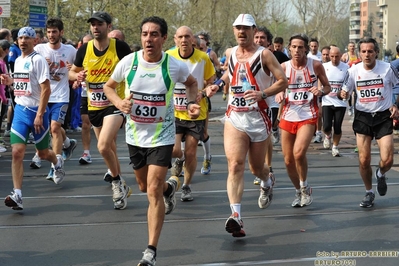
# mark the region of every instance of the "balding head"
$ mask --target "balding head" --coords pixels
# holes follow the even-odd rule
[[[182,26],[178,28],[174,37],[175,39],[175,43],[179,50],[182,54],[180,55],[187,56],[192,53],[193,49],[192,43],[195,41],[194,36],[192,31],[189,27],[185,26]]]
[[[122,41],[125,41],[125,36],[122,31],[115,29],[108,33],[108,37],[110,38],[114,38]]]
[[[339,48],[337,47],[331,47],[330,52],[330,58],[331,62],[334,66],[338,66],[340,62],[341,56],[341,52]]]

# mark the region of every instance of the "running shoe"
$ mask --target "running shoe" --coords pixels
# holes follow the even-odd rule
[[[0,153],[6,152],[7,150],[2,143],[1,145],[0,143]]]
[[[82,157],[80,157],[79,162],[79,164],[85,165],[86,164],[90,164],[92,163],[91,156],[86,153],[83,153]]]
[[[255,186],[256,185],[260,185],[261,181],[261,179],[257,177],[255,177],[253,182]]]
[[[341,156],[339,152],[339,149],[337,147],[333,147],[332,150],[332,156],[335,157],[340,157]]]
[[[119,180],[113,180],[112,183],[113,199],[114,205],[114,209],[125,209],[127,205],[127,199],[132,193],[132,191],[130,187],[126,185],[126,183],[122,177],[121,176]]]
[[[41,161],[40,157],[36,154],[35,154],[30,164],[30,168],[35,169],[40,169],[41,167]]]
[[[191,189],[188,185],[184,185],[183,187],[182,185],[181,197],[181,201],[193,201],[193,198],[191,194]]]
[[[108,169],[106,173],[104,175],[103,180],[106,182],[110,183],[114,180],[113,179],[110,169]]]
[[[211,155],[209,160],[207,159],[204,160],[203,165],[201,169],[201,174],[206,175],[208,175],[210,173],[211,169],[211,163],[212,157]]]
[[[176,176],[176,177],[180,176],[181,173],[183,169],[184,160],[179,160],[181,159],[177,158],[176,159],[172,166],[171,170],[171,174],[172,176]]]
[[[237,212],[234,212],[227,220],[225,224],[225,230],[229,233],[231,233],[233,237],[245,237],[246,235],[244,230],[243,229],[244,225],[242,219],[239,219],[239,216]]]
[[[174,209],[176,205],[176,203],[175,192],[179,190],[180,186],[180,181],[178,177],[176,176],[171,176],[166,182],[172,187],[172,191],[169,196],[163,196],[164,200],[165,208],[165,214],[170,214]]]
[[[53,165],[52,165],[47,176],[46,175],[46,180],[54,182],[54,169]]]
[[[367,192],[365,196],[361,202],[360,205],[360,207],[367,208],[369,208],[373,206],[374,204],[375,194],[371,192]]]
[[[75,148],[76,148],[77,144],[77,140],[75,139],[70,139],[70,146],[67,148],[65,148],[61,151],[64,153],[62,153],[64,160],[69,160],[71,157]]]
[[[322,133],[320,132],[316,132],[316,135],[313,141],[313,143],[321,143],[322,141]]]
[[[6,206],[11,208],[14,210],[23,210],[22,198],[17,194],[15,192],[11,192],[11,195],[8,195],[5,199],[4,201]]]
[[[63,182],[65,176],[64,165],[64,160],[62,156],[61,155],[57,155],[58,162],[59,166],[58,167],[54,167],[54,171],[53,180],[55,184],[59,184]]]
[[[33,133],[29,133],[28,140],[27,139],[27,144],[34,144],[35,143],[35,139],[34,138]]]
[[[4,133],[4,137],[10,137],[11,131],[12,130],[5,130]]]
[[[156,256],[154,251],[150,249],[147,248],[143,253],[143,257],[142,258],[137,266],[155,266],[156,262]]]
[[[377,176],[377,173],[379,169],[378,167],[375,172],[375,177],[377,181],[377,191],[380,196],[382,196],[386,195],[387,191],[387,186],[386,179],[385,175],[384,175],[380,177]]]
[[[279,143],[280,139],[279,131],[278,127],[276,130],[272,130],[272,143],[275,144]]]
[[[295,198],[293,202],[292,203],[292,207],[301,207],[301,191],[299,191],[295,193]]]
[[[323,146],[325,149],[329,149],[331,145],[331,136],[327,136],[327,135],[324,137]]]
[[[353,107],[349,107],[348,110],[348,115],[351,116],[353,115]]]
[[[313,199],[311,195],[312,194],[312,190],[310,186],[309,185],[305,187],[301,187],[301,200],[300,205],[301,207],[310,205],[312,203]]]
[[[269,187],[265,187],[267,188],[260,187],[260,195],[258,199],[258,204],[259,208],[263,209],[269,207],[272,201],[273,195],[273,187],[271,186]]]

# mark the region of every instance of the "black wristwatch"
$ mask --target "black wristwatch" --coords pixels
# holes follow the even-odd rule
[[[268,96],[267,95],[263,90],[262,92],[262,96],[261,94],[262,99],[266,99]]]

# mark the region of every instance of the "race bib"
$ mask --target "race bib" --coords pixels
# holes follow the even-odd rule
[[[17,96],[28,96],[32,94],[32,90],[30,84],[29,73],[15,73],[13,74],[14,80],[14,95]]]
[[[130,92],[134,94],[133,95],[133,105],[131,110],[130,117],[133,121],[141,123],[160,123],[164,121],[166,113],[166,94],[145,94],[134,92]]]
[[[101,83],[88,83],[88,88],[87,86],[88,92],[88,96],[90,99],[90,105],[94,107],[102,107],[110,105],[110,102],[106,96],[103,90],[103,86],[105,83],[103,82]]]

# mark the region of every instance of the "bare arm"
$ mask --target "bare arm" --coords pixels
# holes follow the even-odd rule
[[[133,103],[131,101],[133,94],[128,95],[125,99],[121,99],[116,92],[116,88],[118,84],[118,83],[111,78],[109,78],[109,80],[104,84],[103,89],[103,90],[107,97],[113,105],[121,111],[126,114],[130,114]]]
[[[312,92],[313,94],[317,96],[321,96],[329,94],[331,90],[331,87],[329,83],[328,79],[326,75],[325,70],[321,63],[318,61],[314,61],[313,64],[314,70],[319,80],[319,84],[317,85],[321,86],[322,84],[322,89],[316,88],[317,90],[317,92]]]
[[[76,81],[80,82],[85,81],[87,74],[86,75],[87,71],[86,69],[85,71],[83,67],[78,67],[74,65],[73,64],[68,73],[69,79],[71,81]]]
[[[197,95],[198,91],[198,84],[195,78],[190,74],[187,79],[183,84],[184,84],[186,88],[187,108],[188,113],[191,119],[195,119],[199,117],[200,111],[200,107],[196,102]]]
[[[49,99],[51,93],[50,82],[47,78],[43,83],[40,84],[41,92],[40,96],[40,100],[34,123],[35,133],[40,133],[43,129],[44,131],[43,122],[43,118]]]

